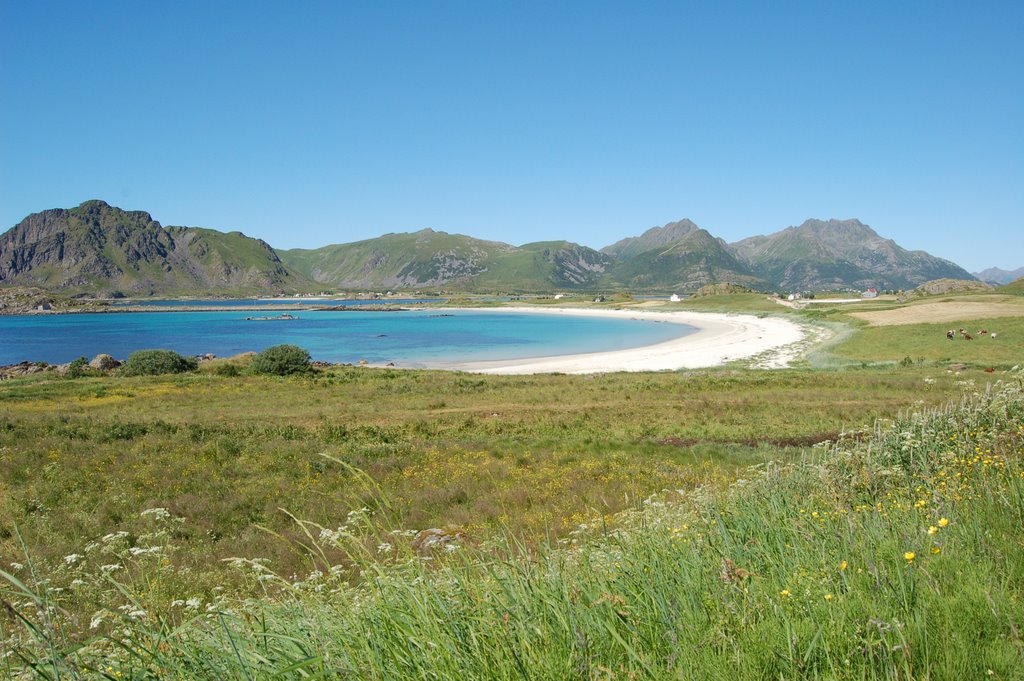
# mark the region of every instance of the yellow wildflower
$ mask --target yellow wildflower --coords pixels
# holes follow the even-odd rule
[[[841,571],[845,571],[848,567],[848,563],[846,560],[842,560],[840,564],[839,563],[839,568]]]
[[[833,594],[829,593],[828,593],[824,595],[824,600],[827,601],[832,601],[834,598]]]
[[[929,526],[928,531],[927,531],[929,535],[935,535],[938,531],[938,527],[934,526]]]
[[[931,553],[934,555],[937,555],[941,553],[941,548],[937,546],[931,549]]]
[[[916,557],[916,553],[909,551],[903,554],[904,559],[909,563],[912,563]]]
[[[943,528],[947,526],[948,526],[949,522],[950,522],[947,518],[943,517],[938,522],[938,526]]]
[[[790,596],[790,592],[788,589],[784,589],[780,591],[780,596],[784,597],[788,597]]]

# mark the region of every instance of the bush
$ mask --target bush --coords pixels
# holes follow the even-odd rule
[[[81,377],[90,373],[90,369],[87,358],[82,356],[69,363],[65,376],[72,379]]]
[[[305,349],[292,345],[284,344],[268,348],[257,354],[250,365],[253,372],[259,374],[287,375],[307,372],[310,368],[310,355]]]
[[[241,375],[241,370],[238,365],[231,363],[225,363],[219,364],[213,370],[216,375],[226,377],[235,377]]]
[[[122,369],[122,374],[130,376],[143,375],[155,375],[186,372],[195,370],[198,366],[197,360],[184,357],[172,350],[160,349],[142,350],[131,353]]]

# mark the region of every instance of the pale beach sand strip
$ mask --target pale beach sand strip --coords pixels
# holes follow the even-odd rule
[[[591,310],[568,308],[530,308],[504,307],[486,310],[492,312],[544,314],[642,319],[689,325],[698,328],[695,332],[680,338],[648,346],[614,351],[511,360],[484,361],[447,364],[446,368],[478,373],[501,374],[567,373],[580,374],[620,371],[657,371],[709,367],[736,360],[747,359],[770,354],[769,360],[760,362],[763,367],[785,367],[803,348],[804,330],[799,324],[777,317],[759,317],[752,315],[691,312],[661,312],[634,310]]]

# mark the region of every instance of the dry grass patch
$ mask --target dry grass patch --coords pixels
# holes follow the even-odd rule
[[[1024,317],[1024,300],[1008,296],[982,301],[957,299],[946,301],[929,302],[892,309],[873,311],[851,312],[850,316],[866,321],[870,326],[888,326],[933,323],[941,323],[977,319],[987,319],[1001,317]]]

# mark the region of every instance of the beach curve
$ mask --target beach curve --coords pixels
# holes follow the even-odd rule
[[[712,367],[731,361],[770,356],[758,365],[768,368],[786,367],[801,351],[806,334],[802,326],[792,321],[773,316],[763,317],[746,314],[677,311],[665,312],[642,310],[597,310],[566,308],[549,308],[501,307],[488,312],[546,314],[641,319],[688,325],[697,328],[695,332],[672,340],[645,346],[612,351],[532,358],[451,363],[446,368],[475,373],[510,375],[548,373],[582,374],[623,371],[630,372],[675,370]]]

